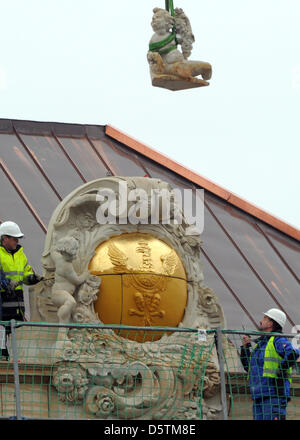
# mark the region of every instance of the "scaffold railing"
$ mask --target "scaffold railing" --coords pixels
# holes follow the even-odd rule
[[[198,329],[163,327],[134,327],[118,325],[86,324],[62,324],[41,322],[20,322],[12,320],[8,322],[0,322],[2,350],[5,344],[4,332],[9,335],[6,342],[9,352],[9,360],[2,356],[0,360],[0,419],[70,419],[137,420],[141,419],[162,420],[204,420],[211,419],[234,420],[253,420],[253,389],[251,393],[247,368],[250,358],[244,358],[255,346],[259,338],[286,337],[296,349],[300,344],[298,334],[265,333],[254,331],[222,329]],[[286,398],[286,419],[300,420],[300,365],[299,360],[285,373],[291,376],[257,379],[262,391],[263,410],[265,401]],[[277,395],[272,388],[268,397],[265,391],[266,384],[269,379],[278,385]],[[251,338],[248,352],[242,349],[244,334]]]

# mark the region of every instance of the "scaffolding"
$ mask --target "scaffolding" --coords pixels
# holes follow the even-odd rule
[[[225,420],[245,420],[253,418],[248,376],[240,356],[243,334],[256,339],[267,334],[262,332],[221,329],[201,329],[117,326],[81,324],[71,324],[64,326],[55,323],[19,322],[12,320],[0,324],[10,329],[9,346],[10,357],[7,362],[3,357],[0,362],[0,393],[1,397],[0,418],[5,419],[110,419],[144,419],[203,420],[215,418]],[[297,361],[293,367],[290,389],[290,400],[287,407],[287,419],[300,420],[300,369]],[[69,338],[81,336],[79,352],[66,346],[67,356],[62,360],[53,357],[53,342],[62,327],[69,333]],[[102,365],[92,362],[94,352],[99,356],[99,350],[109,351],[109,358],[103,357]],[[209,408],[209,399],[217,396],[219,408],[215,412]],[[280,334],[297,346],[299,340],[296,334]],[[170,334],[175,345],[176,356],[167,339]],[[147,342],[141,342],[141,334],[147,334]],[[153,342],[149,341],[149,331],[153,336]],[[157,340],[157,334],[167,336]],[[135,333],[139,342],[133,341]]]

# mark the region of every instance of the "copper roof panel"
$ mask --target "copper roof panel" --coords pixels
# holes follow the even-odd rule
[[[25,246],[28,258],[34,265],[37,271],[41,271],[41,263],[40,261],[44,246],[45,233],[34,218],[22,199],[17,192],[14,186],[10,182],[2,170],[0,170],[0,183],[1,193],[0,216],[1,223],[2,222],[13,219],[20,222],[20,225],[25,234],[21,244]]]
[[[212,261],[222,276],[239,298],[244,307],[249,310],[253,318],[260,316],[263,310],[267,310],[275,306],[274,302],[260,281],[244,259],[240,255],[239,251],[222,229],[216,220],[206,207],[205,212],[205,222],[204,231],[202,235],[202,239],[203,243],[202,248]]]
[[[299,291],[299,285],[296,279],[286,267],[282,263],[278,255],[270,245],[263,234],[256,226],[255,220],[233,207],[229,207],[226,203],[211,196],[207,195],[206,202],[240,253],[242,258],[249,264],[249,269],[255,274],[265,289],[276,303],[278,307],[283,309],[289,316],[294,324],[300,322]]]
[[[259,306],[260,314],[264,303],[266,310],[274,306],[281,308],[289,315],[290,324],[293,325],[300,320],[300,307],[297,306],[300,299],[299,285],[297,281],[282,264],[279,257],[268,243],[264,235],[258,231],[257,225],[262,223],[259,219],[255,219],[219,198],[206,191],[204,196],[208,207],[215,216],[215,224],[209,216],[207,208],[204,221],[204,230],[202,235],[203,245],[207,257],[216,256],[210,260],[219,270],[219,275],[214,270],[213,277],[219,276],[223,277],[231,288],[231,306],[227,309],[232,312],[232,300],[237,306],[237,302],[233,292],[237,291],[240,301],[242,298],[241,289],[247,299],[241,302],[245,310],[253,310],[248,304],[255,299]],[[212,237],[216,236],[218,227],[223,230],[225,237],[219,240],[221,244],[230,243],[240,254],[237,259],[244,260],[246,268],[236,271],[236,280],[233,284],[226,274],[235,273],[235,268],[227,268],[225,275],[222,270],[222,261],[226,261],[226,255],[221,256],[220,250],[215,253],[205,245],[209,226],[213,228]],[[191,182],[189,186],[186,180],[181,178],[149,160],[142,157],[141,159],[150,176],[160,178],[167,181],[174,187],[195,187]],[[236,287],[237,280],[241,275],[252,272],[252,280],[259,284],[254,293],[251,292],[249,280],[242,280],[241,285]],[[212,285],[217,284],[205,273],[205,284]],[[228,299],[226,294],[225,298],[220,291],[216,290],[217,296]],[[257,319],[255,314],[251,311],[253,322]],[[263,303],[262,296],[257,296],[258,291],[265,298]],[[209,239],[209,246],[213,243],[214,239]],[[260,245],[260,249],[255,249],[256,243]],[[226,227],[228,231],[228,241],[226,237]],[[207,259],[206,267],[211,266]],[[223,288],[228,291],[223,283]]]
[[[126,176],[139,176],[143,177],[145,174],[145,172],[141,165],[138,162],[134,153],[130,154],[115,143],[111,142],[108,138],[104,141],[95,139],[97,140],[92,140],[92,141],[110,170],[111,170],[112,174],[122,176],[126,169]]]
[[[49,123],[0,119],[0,176],[1,192],[0,221],[11,219],[19,222],[25,232],[24,246],[33,266],[39,271],[41,266],[40,259],[44,244],[44,235],[51,216],[60,199],[84,182],[108,175],[137,176],[147,175],[167,181],[175,188],[199,188],[199,181],[208,186],[205,192],[205,219],[202,237],[202,259],[204,270],[204,284],[214,289],[224,309],[228,328],[254,327],[266,309],[279,306],[290,316],[287,328],[300,321],[300,289],[299,285],[300,263],[300,242],[291,237],[298,236],[299,231],[274,220],[273,227],[266,225],[262,218],[272,221],[272,217],[260,211],[256,217],[256,209],[240,199],[235,207],[230,193],[203,179],[171,160],[162,161],[160,154],[148,148],[141,148],[137,141],[117,134],[115,139],[106,135],[105,127],[90,125]],[[278,223],[281,231],[288,231],[284,233],[275,228]],[[286,234],[291,231],[291,236]]]
[[[272,246],[284,263],[295,277],[300,284],[300,248],[299,243],[283,234],[279,231],[277,231],[267,225],[261,224],[260,226]]]
[[[300,230],[267,212],[217,184],[178,163],[172,159],[140,142],[117,129],[109,125],[105,126],[105,132],[107,135],[129,147],[133,151],[138,152],[142,155],[161,165],[173,174],[176,174],[184,177],[189,181],[224,200],[228,201],[230,204],[239,208],[251,215],[272,226],[277,230],[279,230],[299,241],[300,239]]]
[[[58,204],[59,200],[47,182],[15,135],[3,134],[1,136],[1,159],[18,187],[20,187],[22,191],[32,205],[33,208],[41,219],[43,223],[47,225],[53,211]]]
[[[20,137],[36,158],[48,177],[55,186],[61,198],[63,198],[77,187],[82,185],[83,181],[63,152],[54,138],[50,136],[40,136],[22,135],[21,133]]]
[[[147,172],[150,178],[158,178],[167,182],[173,187],[182,188],[189,188],[194,187],[194,184],[183,178],[175,173],[170,172],[170,171],[159,164],[157,164],[151,160],[140,156],[140,160]]]
[[[230,290],[225,281],[214,268],[214,267],[208,259],[206,254],[202,251],[202,260],[204,276],[204,284],[212,289],[217,295],[224,312],[227,328],[242,328],[243,324],[246,328],[257,329],[257,317],[252,317],[251,310],[250,312],[239,302],[238,293]],[[237,295],[237,299],[234,298],[233,294]]]
[[[57,137],[62,146],[70,157],[74,162],[84,177],[86,181],[89,181],[106,176],[108,171],[100,157],[97,154],[87,139],[81,139],[66,137]]]

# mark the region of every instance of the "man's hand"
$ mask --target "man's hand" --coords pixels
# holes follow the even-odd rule
[[[242,339],[244,347],[247,347],[251,345],[251,339],[248,335],[244,335]]]
[[[277,371],[277,378],[279,379],[283,379],[283,380],[288,378],[289,376],[288,371],[280,368]]]
[[[37,283],[43,280],[45,278],[43,276],[36,274],[34,274],[35,278],[35,280]]]
[[[30,285],[34,285],[41,281],[43,278],[43,277],[34,273],[35,274],[29,274],[26,278],[26,284]]]

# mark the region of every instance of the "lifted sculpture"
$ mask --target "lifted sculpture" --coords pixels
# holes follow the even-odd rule
[[[181,8],[173,8],[173,2],[171,2],[171,11],[159,8],[154,8],[154,13],[151,24],[154,32],[149,44],[149,50],[147,55],[147,59],[150,67],[150,72],[153,86],[164,88],[174,91],[198,87],[209,86],[208,80],[212,77],[212,68],[209,63],[201,61],[189,61],[188,59],[191,54],[192,49],[192,45],[195,40],[188,17],[185,14]],[[200,74],[203,79],[195,78]],[[181,47],[181,52],[178,48],[179,44]]]

